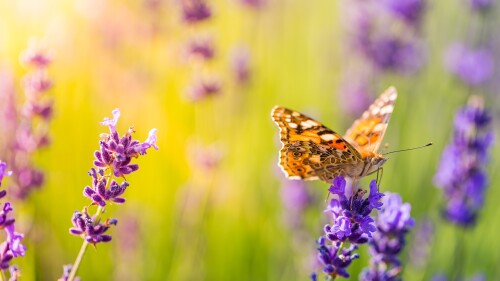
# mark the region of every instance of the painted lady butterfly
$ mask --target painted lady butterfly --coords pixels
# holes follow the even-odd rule
[[[387,158],[377,152],[380,146],[397,98],[397,92],[394,87],[390,87],[376,100],[348,130],[344,137],[329,129],[317,121],[298,112],[278,106],[274,107],[272,111],[272,117],[274,121],[280,128],[280,137],[283,145],[280,152],[280,166],[286,175],[291,179],[315,180],[319,179],[329,183],[337,176],[347,176],[355,180],[375,172],[386,162]]]

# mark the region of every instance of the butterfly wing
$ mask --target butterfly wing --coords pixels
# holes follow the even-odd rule
[[[274,121],[280,128],[280,138],[283,145],[280,151],[280,160],[279,165],[288,177],[292,179],[300,179],[311,180],[320,179],[329,182],[336,176],[343,174],[342,166],[350,164],[361,162],[361,156],[358,151],[338,134],[324,126],[319,122],[298,112],[283,107],[275,106],[272,111],[272,117]]]
[[[384,91],[380,96],[362,115],[358,120],[356,120],[346,133],[344,137],[353,144],[356,144],[360,152],[377,152],[379,148],[387,128],[394,106],[397,96],[397,91],[393,86]]]

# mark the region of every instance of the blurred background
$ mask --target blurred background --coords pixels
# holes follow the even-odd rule
[[[25,234],[26,256],[12,261],[20,267],[23,280],[55,280],[62,275],[62,265],[73,263],[83,240],[68,233],[73,212],[90,203],[81,193],[91,180],[87,173],[93,164],[93,152],[99,148],[99,135],[109,130],[98,123],[120,107],[119,133],[134,125],[136,138],[143,141],[151,128],[158,128],[158,150],[136,160],[141,169],[126,178],[130,182],[125,205],[107,205],[105,217],[117,217],[120,223],[109,231],[114,240],[89,247],[78,274],[84,280],[308,280],[310,273],[322,271],[315,260],[317,240],[329,218],[324,214],[327,183],[288,181],[277,166],[279,144],[278,129],[269,116],[273,106],[280,105],[308,114],[342,135],[382,91],[393,84],[400,93],[384,141],[390,145],[385,151],[418,146],[433,141],[433,147],[392,155],[384,167],[382,191],[398,192],[412,207],[411,215],[417,220],[402,255],[404,280],[429,280],[439,272],[450,276],[456,269],[456,255],[460,255],[463,278],[483,273],[487,280],[500,280],[500,243],[496,238],[500,225],[498,177],[499,147],[493,147],[488,165],[489,179],[484,202],[475,225],[465,229],[446,222],[441,215],[444,204],[443,193],[433,182],[443,148],[451,141],[455,113],[473,94],[481,96],[496,120],[499,115],[499,38],[498,5],[492,1],[355,0],[319,1],[240,0],[140,0],[132,1],[98,0],[21,0],[0,2],[0,39],[1,95],[11,94],[14,108],[20,108],[28,101],[26,75],[41,67],[44,72],[37,85],[43,89],[43,101],[52,104],[50,118],[43,117],[32,124],[42,126],[51,140],[29,153],[31,163],[45,175],[38,188],[20,196],[14,190],[7,196],[13,204],[17,230]],[[347,269],[355,281],[362,269],[368,265],[368,247],[359,248],[360,257]],[[50,62],[26,62],[26,50],[43,54]],[[2,133],[3,160],[13,156],[7,145],[12,135]],[[3,105],[2,129],[12,126]],[[8,192],[15,176],[4,181]],[[371,176],[361,182],[367,188]]]

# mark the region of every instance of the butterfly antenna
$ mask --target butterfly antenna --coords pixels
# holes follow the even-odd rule
[[[407,151],[418,149],[426,147],[433,145],[433,143],[431,142],[425,145],[420,146],[412,148],[405,149],[393,151],[383,154],[384,156],[392,153]]]

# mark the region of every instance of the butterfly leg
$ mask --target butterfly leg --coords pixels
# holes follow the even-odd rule
[[[380,167],[377,171],[377,178],[376,180],[377,186],[378,189],[379,187],[380,186],[383,174],[383,167]]]

